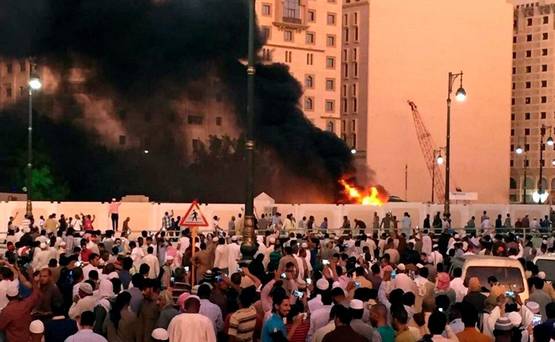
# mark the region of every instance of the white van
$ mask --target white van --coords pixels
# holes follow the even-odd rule
[[[539,271],[541,271],[545,272],[546,276],[545,280],[553,282],[554,280],[555,282],[555,254],[548,254],[546,255],[538,256],[534,258],[533,263],[537,266]]]
[[[518,293],[523,302],[529,298],[529,290],[524,269],[518,260],[505,257],[486,256],[476,255],[465,255],[465,256],[453,259],[450,271],[451,275],[454,268],[459,266],[462,270],[462,277],[464,280],[464,285],[468,287],[468,282],[471,277],[477,277],[479,280],[485,295],[487,296],[490,289],[490,286],[487,280],[490,276],[495,276],[500,285],[504,285],[509,290]]]

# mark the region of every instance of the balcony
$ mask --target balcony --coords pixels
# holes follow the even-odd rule
[[[302,20],[300,18],[292,17],[285,17],[285,15],[282,19],[284,23],[288,23],[295,24],[299,25],[302,24]]]

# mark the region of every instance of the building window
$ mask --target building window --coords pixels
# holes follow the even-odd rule
[[[264,41],[268,41],[270,39],[271,35],[271,27],[267,26],[262,26],[261,29],[261,34]]]
[[[284,19],[300,19],[300,9],[299,0],[284,0]]]
[[[515,59],[516,59],[517,55],[516,52],[513,52],[512,54],[512,58]]]
[[[531,113],[525,113],[525,120],[530,120],[531,116]]]
[[[193,125],[202,125],[203,123],[203,116],[197,115],[188,115],[187,119],[188,123],[188,124]]]
[[[352,96],[357,96],[357,84],[352,84]]]
[[[222,126],[223,119],[221,118],[223,117],[216,117],[216,125],[218,126]]]
[[[307,21],[310,22],[315,22],[316,20],[316,14],[315,10],[308,10],[307,13]]]
[[[307,53],[307,65],[313,65],[313,54],[311,53]]]
[[[530,104],[531,102],[531,98],[530,97],[526,97],[525,100],[525,104]]]
[[[527,21],[527,26],[532,26],[533,22],[532,18],[528,18]]]
[[[353,15],[353,23],[354,25],[358,25],[358,12],[354,12]]]
[[[517,36],[513,36],[513,43],[517,43]]]
[[[514,162],[511,158],[510,163],[510,167],[513,167],[514,166]]]
[[[306,75],[305,78],[305,88],[310,89],[312,89],[314,86],[314,77],[311,75]]]
[[[547,96],[541,96],[541,103],[547,103]]]
[[[527,158],[524,162],[525,167],[529,167],[529,161]]]
[[[306,44],[315,44],[315,33],[313,32],[306,32]]]
[[[313,101],[314,101],[312,97],[308,97],[308,95],[305,99],[304,104],[305,110],[310,111],[312,111],[314,107]]]
[[[270,61],[272,60],[272,54],[270,49],[264,48],[262,49],[263,55],[263,60]]]
[[[287,42],[291,42],[293,41],[293,37],[294,37],[293,31],[289,30],[285,30],[284,33],[284,40]]]
[[[12,63],[8,63],[7,65],[6,63],[6,69],[8,74],[11,74],[13,71],[13,67]]]
[[[19,96],[21,97],[25,96],[26,90],[25,92],[26,88],[22,86],[20,86],[19,89]]]
[[[527,88],[531,88],[531,83],[532,82],[528,81],[526,82],[525,83],[525,87]]]
[[[543,24],[548,24],[549,22],[549,18],[548,16],[544,16],[543,19]]]
[[[531,73],[532,67],[530,66],[526,66],[526,73]]]
[[[334,13],[328,13],[327,16],[327,24],[330,25],[335,25],[336,21],[336,14]]]
[[[353,113],[357,113],[358,109],[358,105],[357,101],[358,102],[356,97],[352,99],[352,107]],[[353,121],[354,123],[354,120]]]
[[[343,22],[343,26],[348,26],[348,14],[344,14]]]
[[[545,88],[545,86],[546,88],[548,84],[547,80],[542,80],[541,83],[541,87]]]
[[[514,66],[512,69],[512,73],[513,75],[516,74],[516,69]]]
[[[542,72],[547,72],[548,70],[548,66],[547,64],[543,64],[542,67]]]
[[[547,33],[543,33],[542,35],[542,39],[545,40],[547,40],[549,38],[549,34]]]
[[[331,91],[335,90],[335,79],[326,79],[326,90]]]
[[[529,128],[525,128],[524,132],[526,136],[530,135],[530,129]]]
[[[532,41],[532,35],[530,34],[527,35],[527,40],[528,42]]]
[[[530,149],[530,145],[529,144],[525,144],[524,147],[525,151],[529,151]]]
[[[342,94],[340,95],[344,96],[347,96],[347,85],[345,84],[343,84],[342,89]]]
[[[516,116],[515,115],[513,112],[511,115],[511,120],[514,121]]]
[[[287,63],[291,63],[292,61],[292,52],[286,50],[285,53],[285,62]]]
[[[202,144],[201,141],[198,139],[192,139],[192,144],[193,152],[195,152],[196,153],[200,151],[202,147],[201,148]]]
[[[348,78],[349,76],[348,63],[343,63],[343,73],[344,78]]]
[[[334,110],[335,104],[333,100],[326,100],[325,103],[325,111],[328,112],[334,112]]]
[[[333,134],[334,130],[334,123],[331,121],[330,120],[327,124],[327,131],[332,132]]]
[[[541,119],[546,119],[546,112],[542,112],[540,113]]]
[[[358,27],[354,27],[353,32],[353,34],[354,38],[353,36],[354,41],[358,41],[359,39],[359,31]]]
[[[335,35],[327,35],[327,46],[330,47],[335,47]]]
[[[334,69],[335,67],[335,57],[327,56],[326,59],[326,68],[330,69]]]
[[[358,59],[358,50],[357,48],[353,48],[352,51],[351,56],[353,61],[357,61]]]
[[[348,105],[347,98],[342,98],[342,105],[341,103],[342,107],[342,111],[343,113],[347,113],[348,109]]]
[[[547,48],[543,48],[542,51],[542,56],[547,56],[548,54],[548,50]]]
[[[124,135],[120,135],[119,138],[119,145],[125,145],[126,143],[126,136]]]
[[[531,57],[532,55],[532,51],[531,50],[527,50],[526,53],[526,57]]]
[[[515,130],[513,129],[511,129],[511,136],[514,136]],[[511,152],[513,149],[513,145],[511,145]]]
[[[26,70],[26,63],[27,62],[23,61],[19,63],[20,67],[20,72],[25,72]]]
[[[271,16],[271,4],[262,3],[262,15],[265,16]]]
[[[512,88],[513,90],[516,89],[516,86],[514,82],[512,84]]]
[[[347,49],[343,49],[342,58],[343,56],[343,61],[347,61],[348,59],[348,51]]]
[[[358,64],[359,63],[355,62],[351,64],[353,64],[353,75],[354,77],[358,77]]]
[[[511,100],[511,104],[514,105],[515,105],[516,101],[515,98],[512,98]]]

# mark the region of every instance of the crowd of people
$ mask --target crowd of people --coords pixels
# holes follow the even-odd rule
[[[546,342],[555,337],[555,292],[545,273],[533,263],[534,257],[553,253],[555,237],[546,235],[537,247],[529,237],[524,238],[508,228],[503,230],[488,229],[469,232],[454,230],[447,224],[439,229],[430,222],[421,229],[414,229],[407,213],[400,228],[378,217],[371,230],[363,222],[345,217],[343,227],[334,233],[314,224],[314,217],[302,218],[302,232],[298,232],[299,224],[289,215],[282,221],[279,215],[258,218],[257,252],[249,262],[244,261],[241,251],[242,216],[234,217],[225,229],[216,224],[213,232],[198,235],[194,241],[189,228],[175,227],[172,212],[165,214],[160,229],[154,233],[145,231],[132,238],[129,230],[117,231],[118,217],[111,212],[113,229],[101,231],[93,227],[94,215],[75,215],[69,220],[51,215],[43,221],[27,216],[18,222],[15,217],[10,218],[5,252],[0,262],[0,341],[16,342],[37,341],[116,341],[229,342],[262,341],[335,342],[339,341],[406,342],[427,341],[442,342],[531,341]],[[525,299],[508,284],[491,276],[486,280],[476,277],[462,278],[462,270],[454,260],[468,255],[491,255],[519,260],[525,270],[531,294]],[[169,230],[178,230],[179,238],[170,238]]]

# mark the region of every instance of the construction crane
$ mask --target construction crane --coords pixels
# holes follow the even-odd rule
[[[413,101],[407,100],[408,103],[411,108],[412,113],[417,136],[422,153],[433,184],[433,191],[440,202],[443,200],[444,196],[445,186],[443,172],[436,162],[435,157],[436,146],[431,135],[424,124],[417,107]]]

